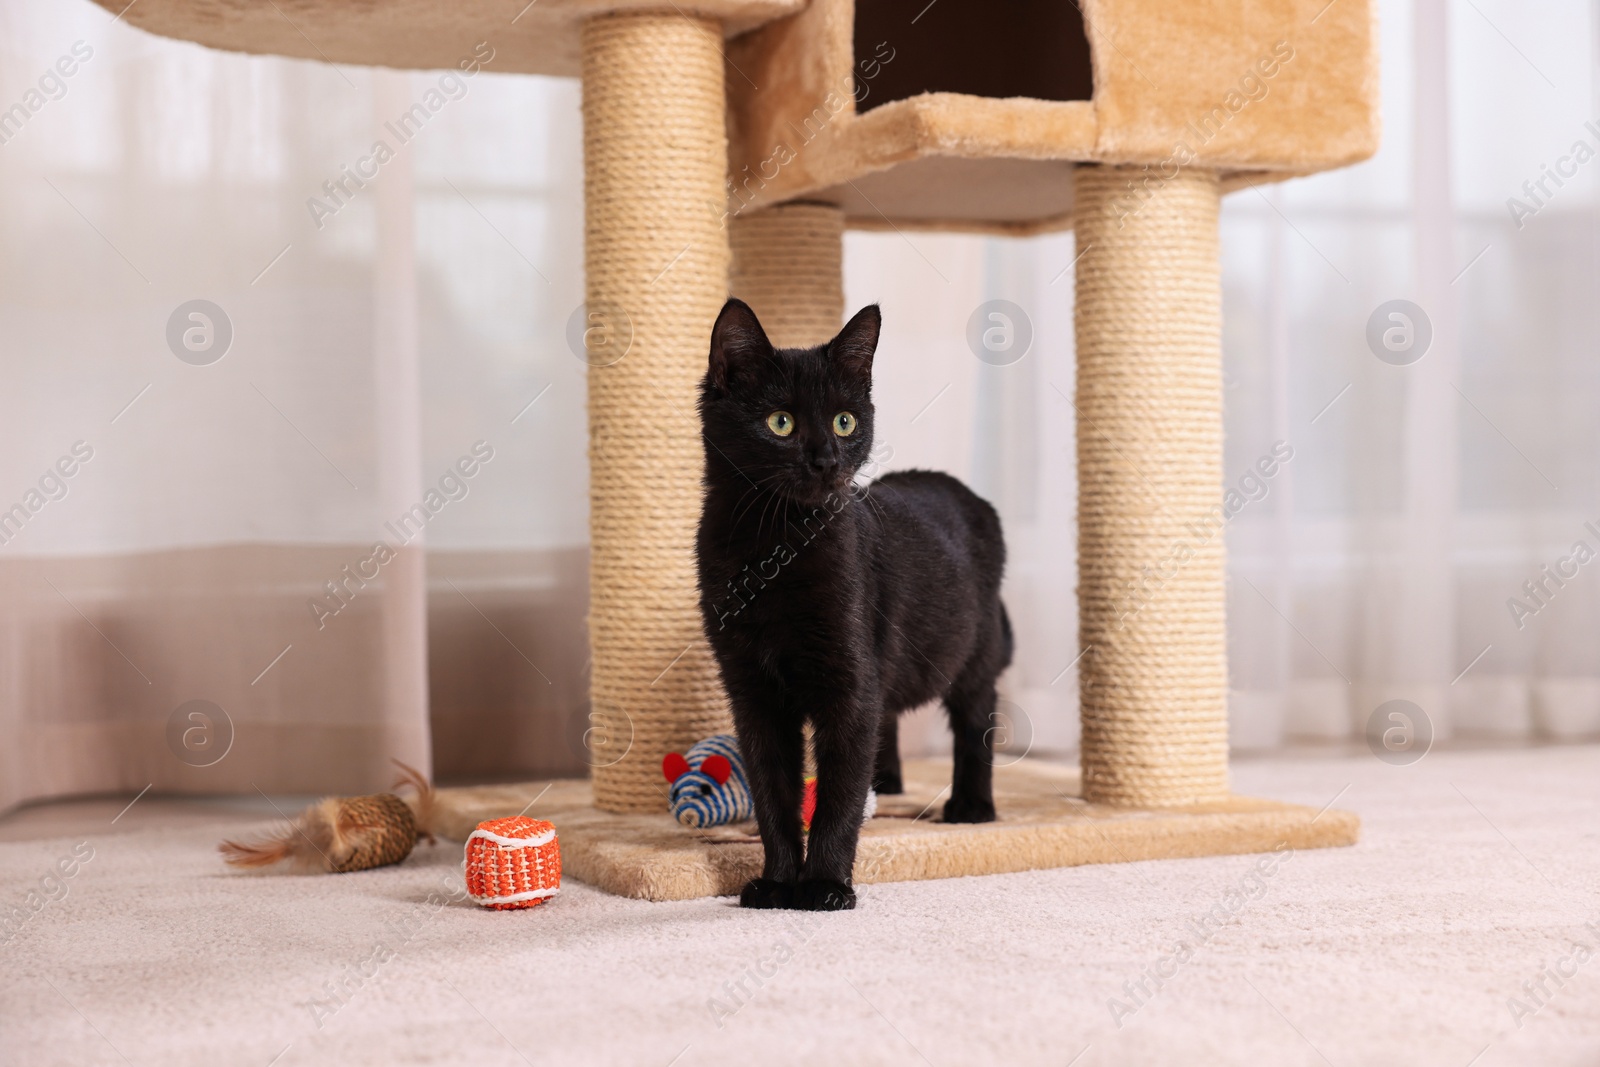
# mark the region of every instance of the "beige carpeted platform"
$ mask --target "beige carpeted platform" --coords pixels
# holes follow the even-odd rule
[[[938,820],[951,778],[950,761],[926,760],[905,763],[906,794],[881,797],[877,816],[864,827],[855,870],[857,884],[934,879],[1108,863],[1349,845],[1357,841],[1360,820],[1349,812],[1237,797],[1221,803],[1170,811],[1132,811],[1088,804],[1078,798],[1078,772],[1062,765],[1027,760],[995,769],[995,797],[999,820],[986,825],[949,825]],[[587,782],[562,781],[441,791],[439,830],[447,837],[463,841],[479,821],[526,812],[555,823],[561,844],[564,873],[614,894],[657,901],[733,895],[762,869],[762,850],[753,823],[695,831],[680,826],[667,815],[616,815],[594,809]]]

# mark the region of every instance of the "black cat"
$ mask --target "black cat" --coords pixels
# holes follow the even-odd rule
[[[954,736],[954,777],[943,817],[949,822],[993,821],[991,736],[996,677],[1010,662],[1014,642],[999,594],[1005,548],[996,511],[953,477],[923,470],[889,474],[863,490],[852,481],[871,455],[874,425],[870,372],[882,322],[876,305],[863,308],[829,344],[809,349],[773,349],[751,308],[735,298],[724,306],[715,324],[699,404],[706,447],[705,494],[697,546],[701,613],[727,692],[748,772],[765,853],[764,871],[740,895],[743,907],[833,910],[853,907],[852,870],[868,786],[888,794],[902,792],[897,714],[938,697],[946,704]],[[803,857],[801,836],[802,722],[813,725],[818,785],[817,806]]]

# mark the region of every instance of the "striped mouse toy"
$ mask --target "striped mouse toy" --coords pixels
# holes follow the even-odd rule
[[[754,816],[753,804],[743,761],[734,734],[719,734],[698,742],[688,750],[687,756],[676,752],[668,753],[662,761],[663,774],[671,785],[669,809],[680,824],[697,829],[750,820]]]
[[[671,783],[669,809],[679,823],[692,828],[707,828],[753,819],[754,810],[744,764],[736,737],[731,734],[719,734],[701,741],[691,747],[686,755],[673,752],[663,758],[662,767],[665,778]],[[802,823],[808,831],[815,806],[815,777],[807,777],[803,782]],[[877,795],[869,790],[863,814],[863,821],[874,816],[877,805]]]

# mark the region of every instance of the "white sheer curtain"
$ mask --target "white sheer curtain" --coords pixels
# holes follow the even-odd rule
[[[577,768],[584,712],[584,365],[566,349],[563,324],[582,298],[576,84],[479,72],[401,74],[220,53],[139,33],[87,3],[0,2],[0,109],[20,104],[0,125],[0,510],[23,506],[0,531],[0,807],[27,797],[102,790],[357,790],[388,784],[393,757],[451,774],[525,774]],[[429,108],[425,126],[397,137],[393,123],[417,101]],[[203,327],[181,307],[205,299]],[[373,167],[377,140],[393,154]]]
[[[575,83],[483,72],[456,80],[212,52],[135,32],[91,5],[0,0],[0,108],[26,105],[0,132],[0,508],[40,500],[0,549],[0,801],[113,788],[327,790],[383,784],[389,757],[428,761],[443,775],[508,776],[580,769],[586,706],[584,365],[567,348],[565,322],[581,300],[580,134]],[[1234,743],[1242,749],[1354,737],[1380,702],[1414,700],[1442,737],[1569,738],[1600,733],[1600,586],[1586,564],[1558,585],[1539,571],[1600,540],[1595,499],[1597,162],[1571,163],[1577,141],[1599,150],[1594,0],[1384,0],[1384,146],[1376,160],[1345,171],[1231,195],[1223,212],[1229,484],[1249,500],[1228,528]],[[891,467],[936,466],[970,480],[1005,516],[1019,657],[1006,682],[1008,748],[1068,753],[1077,743],[1070,234],[1023,240],[887,232],[849,235],[845,276],[851,306],[879,299],[887,314],[877,396]],[[437,501],[421,534],[322,623],[311,603],[340,581],[431,488]],[[1365,339],[1373,311],[1397,298],[1422,306],[1434,332],[1428,355],[1407,367],[1379,361]],[[165,336],[175,310],[198,298],[223,308],[234,335],[225,357],[205,367],[180,359]],[[222,708],[236,733],[227,757],[207,767],[175,754],[168,724],[196,698]],[[1016,361],[979,360],[966,341],[972,315],[995,298],[1021,307],[1033,337]],[[400,113],[435,93],[429,120],[358,188],[348,181]],[[94,453],[59,484],[49,474],[80,440]],[[905,737],[908,748],[943,745],[931,716]],[[1268,479],[1249,473],[1273,449],[1293,451]],[[1517,223],[1507,198],[1538,208]]]
[[[1593,643],[1600,588],[1586,568],[1547,589],[1536,617],[1513,619],[1511,598],[1536,606],[1522,586],[1583,542],[1600,551],[1600,539],[1583,525],[1594,516],[1595,300],[1600,245],[1595,190],[1600,168],[1571,158],[1600,152],[1596,87],[1597,7],[1587,0],[1540,3],[1416,1],[1383,4],[1385,143],[1380,156],[1358,168],[1231,199],[1226,217],[1230,470],[1242,468],[1271,438],[1288,439],[1297,450],[1264,508],[1245,511],[1231,532],[1233,586],[1230,599],[1236,745],[1264,747],[1288,738],[1348,738],[1383,701],[1407,698],[1422,709],[1438,737],[1572,738],[1600,732],[1600,660]],[[1375,358],[1365,336],[1370,315],[1395,298],[1414,301],[1432,322],[1433,345],[1417,363],[1394,367]],[[1519,229],[1508,201],[1558,164],[1567,174]]]

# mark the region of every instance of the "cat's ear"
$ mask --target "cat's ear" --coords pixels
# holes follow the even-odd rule
[[[757,360],[771,355],[773,349],[754,311],[741,300],[730,298],[720,312],[712,331],[708,372],[711,383],[719,390],[726,390],[730,381],[737,376],[739,370]]]
[[[858,311],[830,343],[828,348],[830,356],[838,365],[848,372],[863,380],[870,379],[872,364],[879,339],[881,327],[881,315],[878,305],[870,304]]]

